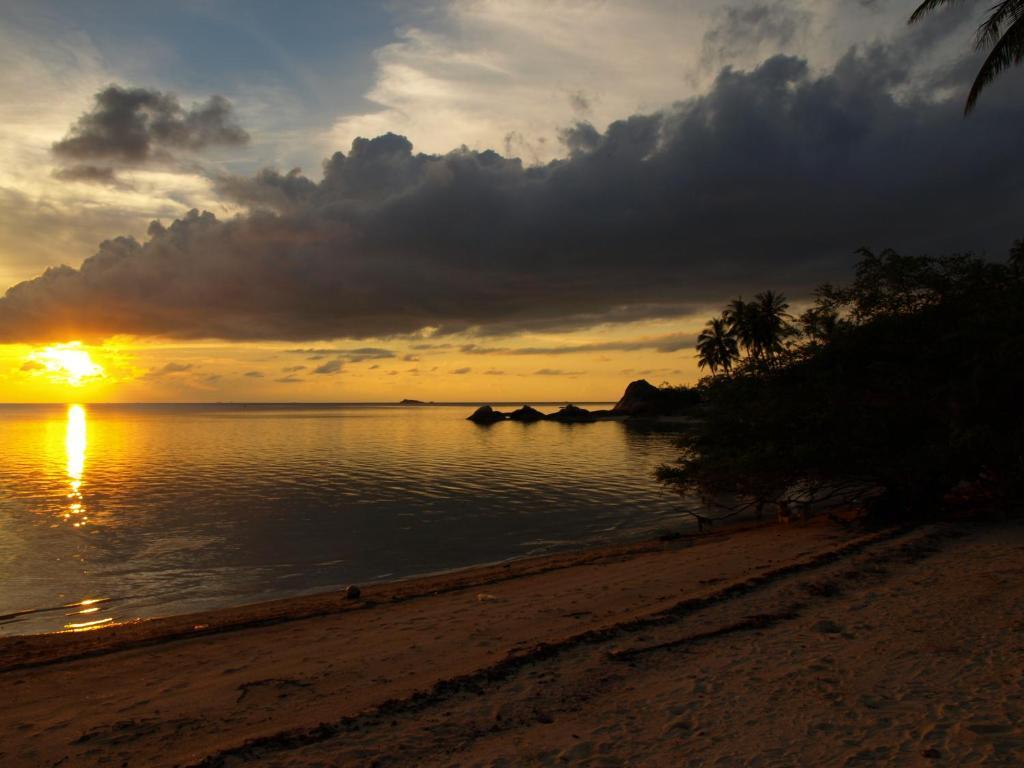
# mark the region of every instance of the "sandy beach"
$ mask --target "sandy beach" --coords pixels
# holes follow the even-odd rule
[[[4,692],[0,765],[9,766],[635,765],[760,766],[825,765],[1020,765],[1024,758],[1024,525],[1015,522],[986,525],[949,524],[865,533],[822,520],[803,525],[763,525],[680,539],[525,560],[410,581],[365,587],[358,601],[333,594],[121,626],[87,633],[9,638],[0,641],[0,687]]]

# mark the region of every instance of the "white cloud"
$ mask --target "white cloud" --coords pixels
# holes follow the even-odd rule
[[[656,107],[689,95],[694,87],[685,81],[695,65],[703,29],[702,3],[673,7],[628,3],[487,2],[453,2],[438,23],[431,19],[431,28],[410,25],[400,32],[400,40],[377,51],[378,78],[367,98],[381,107],[379,111],[342,117],[330,130],[325,145],[346,148],[356,136],[374,136],[387,131],[405,134],[421,151],[444,152],[463,144],[475,149],[509,150],[529,161],[544,161],[563,153],[557,141],[558,131],[576,119],[587,119],[600,127],[617,118]]]
[[[122,174],[123,186],[116,187],[58,179],[52,174],[56,167],[50,150],[53,143],[61,139],[80,114],[92,106],[94,93],[110,83],[123,79],[112,69],[86,33],[65,28],[60,22],[40,14],[19,24],[12,13],[0,25],[0,294],[8,286],[37,274],[45,267],[67,264],[76,266],[95,251],[100,240],[124,234],[143,236],[150,219],[178,217],[193,207],[207,208],[225,216],[236,209],[222,204],[212,192],[212,183],[199,173],[138,170]],[[191,94],[182,94],[186,103],[192,101]]]
[[[566,2],[485,0],[452,2],[438,15],[416,20],[399,31],[399,40],[376,51],[377,80],[366,96],[378,110],[341,116],[323,138],[324,152],[346,149],[357,136],[373,137],[389,131],[407,136],[419,151],[442,153],[464,144],[473,149],[495,149],[535,164],[566,154],[558,139],[560,129],[583,118],[602,130],[612,121],[634,113],[653,111],[706,89],[721,66],[749,67],[778,52],[800,54],[816,69],[828,69],[852,44],[891,39],[904,32],[906,9],[833,0],[770,0],[732,3],[734,10],[760,6],[777,21],[764,21],[764,34],[750,27],[751,19],[739,26],[749,37],[729,44],[724,35],[735,35],[737,23],[729,24],[729,4],[704,0],[682,3],[648,2]]]

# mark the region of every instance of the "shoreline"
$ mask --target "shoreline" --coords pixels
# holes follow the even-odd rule
[[[332,593],[142,622],[78,635],[29,635],[0,642],[0,683],[10,695],[0,714],[0,763],[5,765],[256,766],[299,768],[328,765],[692,765],[769,763],[790,765],[919,764],[938,755],[949,765],[1015,765],[1024,757],[1024,697],[1014,676],[1022,649],[1015,633],[1024,625],[1024,523],[978,524],[949,522],[865,532],[818,518],[804,524],[755,523],[674,539],[555,554],[366,587],[357,601]]]
[[[133,648],[337,614],[369,608],[581,566],[626,559],[645,553],[684,549],[711,541],[774,525],[769,521],[736,521],[702,532],[673,533],[667,538],[647,538],[625,543],[586,547],[539,555],[528,555],[423,574],[358,584],[362,593],[359,600],[347,599],[344,588],[321,591],[310,594],[284,597],[198,611],[135,619],[84,630],[69,630],[0,636],[0,673],[105,654]]]

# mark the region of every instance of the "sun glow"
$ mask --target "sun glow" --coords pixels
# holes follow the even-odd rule
[[[53,345],[31,352],[25,370],[37,370],[46,375],[52,382],[81,387],[86,382],[104,377],[105,373],[103,367],[93,361],[88,351],[83,349],[80,342],[72,342],[65,344]]]

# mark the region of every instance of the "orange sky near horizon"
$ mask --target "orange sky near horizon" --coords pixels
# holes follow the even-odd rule
[[[215,341],[191,342],[151,339],[117,338],[95,344],[68,342],[46,345],[0,344],[0,403],[249,402],[396,402],[404,398],[441,402],[478,401],[616,401],[629,381],[644,377],[653,383],[694,384],[700,376],[692,343],[704,320],[691,319],[623,324],[564,334],[535,334],[496,338],[451,337],[386,339],[352,341],[243,343]]]

